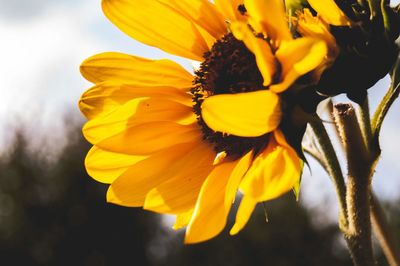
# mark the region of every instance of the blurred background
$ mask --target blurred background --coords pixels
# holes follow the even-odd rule
[[[291,193],[264,206],[268,216],[268,223],[263,206],[259,206],[245,229],[235,237],[230,237],[226,230],[210,242],[194,245],[183,245],[183,232],[171,230],[171,218],[132,208],[125,208],[105,203],[106,186],[96,182],[87,175],[83,166],[84,157],[90,147],[81,136],[81,128],[84,120],[76,105],[81,93],[91,85],[79,75],[79,65],[86,58],[97,53],[107,51],[117,51],[155,59],[168,58],[177,61],[190,70],[192,63],[164,53],[157,49],[145,46],[127,37],[109,22],[102,13],[99,0],[0,0],[0,71],[1,75],[0,98],[0,265],[88,265],[92,266],[113,265],[250,265],[352,265],[343,240],[337,229],[337,206],[333,188],[328,178],[321,168],[310,159],[312,172],[305,168],[299,202]],[[398,137],[400,106],[397,102],[391,110],[383,127],[381,138],[383,153],[374,181],[374,191],[382,202],[399,241],[400,239],[400,166],[398,162],[400,146]],[[371,111],[375,108],[389,86],[389,79],[385,78],[370,90]],[[381,265],[387,265],[377,246],[375,252]],[[345,97],[340,97],[335,101],[346,101]],[[233,224],[230,218],[227,229]]]

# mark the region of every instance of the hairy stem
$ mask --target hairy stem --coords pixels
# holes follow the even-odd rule
[[[320,120],[316,120],[309,123],[314,133],[315,138],[316,138],[321,149],[324,157],[324,164],[320,164],[325,167],[335,186],[337,196],[339,201],[340,217],[339,222],[339,226],[344,228],[347,227],[347,217],[346,212],[347,208],[346,197],[346,188],[344,179],[342,171],[332,143],[324,126]]]
[[[371,182],[370,177],[371,166],[368,151],[365,145],[355,112],[352,106],[348,104],[339,104],[335,106],[334,113],[336,122],[339,128],[341,138],[345,148],[348,166],[348,177],[346,193],[348,227],[342,231],[344,235],[351,253],[354,264],[361,266],[371,266],[375,265],[372,247],[370,213],[370,200],[371,190],[370,186]]]

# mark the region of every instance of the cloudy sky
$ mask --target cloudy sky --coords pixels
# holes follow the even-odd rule
[[[100,0],[16,0],[12,1],[0,0],[0,32],[1,36],[0,49],[1,96],[0,101],[0,152],[5,150],[8,133],[7,128],[12,124],[22,123],[31,130],[35,138],[47,139],[52,144],[62,139],[63,114],[67,112],[79,113],[76,104],[81,93],[90,86],[79,74],[79,65],[86,58],[94,54],[105,51],[118,51],[151,58],[167,58],[175,60],[190,69],[190,62],[166,54],[154,48],[147,47],[127,37],[116,28],[103,16],[100,6]],[[383,129],[382,139],[383,157],[375,178],[375,190],[383,199],[397,197],[400,184],[400,164],[398,163],[400,144],[398,139],[400,106],[397,102],[391,111]],[[331,185],[321,170],[315,167],[312,177],[308,172],[304,178],[303,199],[308,205],[324,209],[325,203],[334,200]],[[371,90],[371,102],[375,107],[388,84],[387,78]],[[325,193],[314,193],[321,190]]]

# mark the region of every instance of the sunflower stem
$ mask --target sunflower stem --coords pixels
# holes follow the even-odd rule
[[[348,178],[346,192],[348,226],[342,232],[344,235],[350,251],[354,264],[360,266],[371,266],[376,265],[374,260],[373,253],[371,235],[370,205],[371,187],[371,162],[368,150],[364,142],[360,127],[353,107],[349,104],[337,104],[334,109],[335,120],[339,128],[340,136],[345,148],[348,167]]]
[[[388,112],[395,101],[398,97],[400,93],[400,61],[399,58],[391,71],[391,84],[388,91],[380,103],[372,118],[372,151],[376,161],[378,160],[381,152],[379,142],[379,137],[381,128],[384,120]]]
[[[400,266],[400,249],[398,244],[396,241],[385,216],[385,214],[376,196],[372,195],[371,200],[371,220],[374,231],[374,233],[377,238],[390,266]]]
[[[370,149],[371,142],[372,136],[372,129],[370,115],[369,104],[368,97],[366,97],[364,101],[361,105],[359,105],[357,109],[358,115],[358,121],[361,126],[362,133],[365,144],[368,149]]]
[[[321,120],[315,120],[309,123],[321,149],[323,156],[324,163],[320,163],[325,169],[328,173],[332,180],[334,184],[336,192],[339,202],[339,228],[347,228],[347,217],[346,188],[344,179],[340,164],[336,155],[334,148],[327,132]],[[322,159],[318,159],[319,162]]]

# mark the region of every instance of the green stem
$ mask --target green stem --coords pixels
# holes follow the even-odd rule
[[[371,170],[371,165],[368,151],[365,145],[355,112],[351,105],[347,104],[337,104],[334,111],[335,119],[340,131],[340,135],[345,148],[348,166],[348,177],[346,193],[348,227],[343,232],[352,256],[354,264],[360,266],[371,266],[375,265],[373,254],[371,235],[370,204],[371,180],[370,176]]]
[[[390,266],[400,266],[400,249],[398,244],[394,236],[386,219],[385,214],[376,197],[372,194],[371,201],[371,219],[375,235],[377,238]]]
[[[361,105],[359,105],[357,109],[358,115],[358,119],[359,123],[361,126],[362,133],[366,147],[370,147],[372,136],[372,131],[370,115],[369,104],[368,97],[366,97],[364,101]]]
[[[339,202],[340,217],[339,221],[339,225],[342,229],[347,227],[347,218],[346,211],[347,207],[346,198],[346,188],[344,179],[342,171],[334,149],[332,143],[324,126],[321,120],[316,120],[309,123],[314,133],[315,138],[316,138],[321,149],[323,154],[325,163],[321,166],[325,166],[327,171],[333,182],[335,186],[336,192]]]
[[[399,95],[400,91],[400,76],[398,72],[400,72],[400,60],[397,61],[391,73],[391,77],[392,81],[388,91],[380,103],[372,118],[372,130],[374,141],[377,142],[378,140],[382,124],[390,108]]]

